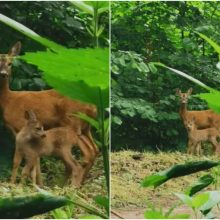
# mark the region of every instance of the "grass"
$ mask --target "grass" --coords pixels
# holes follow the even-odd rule
[[[97,207],[93,199],[95,196],[100,195],[105,196],[107,195],[103,166],[102,157],[98,157],[92,169],[89,173],[89,175],[84,185],[77,189],[72,186],[63,185],[64,181],[64,168],[62,162],[53,158],[48,158],[44,159],[42,167],[44,184],[44,190],[48,191],[55,195],[59,195],[68,196],[70,199],[77,195],[84,199],[88,204]],[[37,189],[30,184],[25,185],[18,184],[14,185],[9,183],[8,179],[4,179],[6,180],[0,182],[0,196],[11,196],[28,195],[34,192],[37,192]],[[72,214],[72,218],[78,218],[84,215],[90,214],[83,209],[76,206]],[[39,219],[52,218],[51,212],[41,215],[36,216],[33,218]]]
[[[220,159],[216,156],[209,156],[208,158],[205,156],[200,157],[195,156],[191,156],[180,152],[166,153],[161,152],[157,153],[146,152],[142,153],[133,151],[120,151],[111,153],[111,205],[113,209],[128,210],[140,208],[146,208],[149,203],[153,204],[157,207],[161,207],[168,208],[175,204],[179,200],[172,194],[176,192],[181,192],[185,191],[187,187],[197,180],[197,178],[206,173],[208,173],[211,171],[201,172],[192,175],[179,178],[167,182],[161,186],[155,189],[151,188],[142,188],[140,185],[141,180],[146,176],[165,169],[173,165],[180,163],[184,163],[188,161],[194,161],[198,160],[211,159],[216,161]],[[220,185],[218,182],[218,186]]]

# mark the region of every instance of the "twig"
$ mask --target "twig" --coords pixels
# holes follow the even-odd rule
[[[120,219],[124,219],[118,212],[111,210],[111,213],[116,216]]]

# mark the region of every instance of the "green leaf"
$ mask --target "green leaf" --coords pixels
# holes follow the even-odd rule
[[[219,113],[220,113],[220,101],[219,103],[220,92],[217,90],[213,89],[210,87],[206,85],[200,81],[196,79],[191,76],[190,76],[183,72],[169,67],[161,63],[154,63],[152,64],[157,65],[166,68],[179,75],[185,78],[186,78],[196,84],[203,88],[207,89],[211,93],[200,93],[200,94],[196,96],[198,96],[203,99],[207,101],[209,107],[215,111]]]
[[[208,90],[212,90],[213,89],[209,87],[200,81],[191,76],[190,76],[187,74],[183,72],[173,68],[166,66],[166,65],[159,62],[152,62],[153,65],[160,66],[170,70],[175,73],[191,81],[204,88]]]
[[[205,35],[201,33],[197,32],[194,33],[196,33],[202,38],[208,42],[216,51],[219,55],[220,53],[220,46],[211,39]]]
[[[145,177],[141,184],[144,187],[152,186],[156,187],[164,183],[170,179],[179,177],[192,174],[193,173],[209,169],[216,166],[220,165],[220,162],[208,161],[197,161],[193,162],[187,162],[189,163],[175,165],[168,169],[159,172],[150,176]]]
[[[12,197],[0,198],[0,218],[3,219],[10,219],[27,218],[34,217],[32,216],[42,214],[49,211],[66,205],[69,203],[67,198],[63,197],[54,196],[47,193],[39,193],[34,195],[28,196],[16,197]]]
[[[193,208],[192,199],[190,196],[183,194],[179,193],[175,193],[175,194],[184,204],[188,205],[188,206]]]
[[[91,8],[91,5],[90,5],[85,2],[81,1],[70,1],[70,3],[71,3],[78,8],[83,11],[92,15],[94,14],[94,10],[92,6]]]
[[[220,191],[208,191],[210,192],[206,192],[203,194],[207,194],[208,198],[208,201],[200,207],[200,210],[205,214],[206,214],[211,211],[211,209],[219,203],[220,203]]]
[[[96,203],[97,204],[102,207],[105,208],[105,209],[108,214],[109,210],[109,198],[102,196],[99,195],[94,198],[94,199]]]
[[[190,218],[190,214],[175,214],[177,215],[169,216],[170,219],[189,219]]]
[[[70,96],[71,98],[76,99],[94,104],[101,107],[101,101],[104,106],[104,108],[108,107],[109,101],[109,49],[61,49],[54,53],[49,51],[32,53],[27,53],[20,58],[27,62],[38,66],[38,68],[44,72],[44,77],[48,84],[52,86],[64,95]]]
[[[206,203],[209,199],[209,195],[206,193],[202,194],[199,194],[195,196],[192,200],[192,206],[196,209],[200,208],[200,207]]]
[[[209,174],[207,174],[201,177],[191,186],[187,189],[186,194],[190,196],[191,196],[200,191],[211,184],[212,182],[213,184],[214,178]]]
[[[0,21],[11,27],[16,30],[30,38],[40,43],[46,47],[47,47],[53,50],[57,50],[63,48],[63,47],[58,44],[57,44],[54,42],[42,37],[27,27],[16,21],[2,14],[0,14]]]
[[[93,118],[92,118],[85,114],[84,113],[78,112],[77,114],[73,114],[73,116],[80,117],[78,118],[82,119],[87,122],[92,126],[98,130],[99,130],[99,126],[98,121]]]
[[[153,210],[155,211],[152,210],[148,210],[150,211],[145,211],[144,214],[144,218],[147,219],[166,219],[166,217],[164,217],[163,213],[162,213],[159,211]]]

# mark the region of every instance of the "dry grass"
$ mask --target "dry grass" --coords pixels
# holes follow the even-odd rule
[[[147,152],[143,153],[131,151],[121,151],[117,152],[111,153],[111,205],[113,209],[124,209],[126,210],[140,208],[146,208],[148,203],[154,203],[156,207],[170,207],[178,201],[176,197],[172,194],[175,192],[182,192],[199,177],[203,174],[211,171],[202,172],[168,181],[164,184],[156,189],[150,188],[142,188],[140,185],[141,180],[146,176],[165,169],[173,165],[180,163],[184,163],[188,161],[192,161],[198,160],[209,159],[218,160],[219,158],[215,156],[206,157],[204,156],[200,158],[199,157],[191,156],[179,152],[171,153],[155,153]],[[133,155],[137,155],[138,159],[133,159]]]
[[[79,189],[69,186],[63,186],[63,164],[59,161],[53,160],[48,160],[44,161],[43,169],[45,173],[44,178],[45,185],[44,189],[51,193],[55,195],[62,195],[70,197],[74,197],[74,195],[78,195],[85,199],[90,205],[97,206],[94,201],[93,198],[98,195],[106,196],[106,187],[104,175],[103,170],[103,166],[101,157],[97,159],[95,164],[90,172],[88,177],[84,185]],[[37,192],[36,188],[30,185],[24,186],[20,184],[14,185],[8,183],[8,181],[0,182],[0,197],[9,196],[23,196],[28,195],[32,193]],[[72,218],[77,218],[83,215],[90,214],[86,212],[81,208],[75,208]],[[51,218],[51,212],[50,212],[43,215],[40,215],[33,217],[39,219]]]

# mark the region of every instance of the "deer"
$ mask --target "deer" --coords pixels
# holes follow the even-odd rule
[[[98,149],[91,134],[91,128],[88,123],[76,117],[66,117],[69,114],[81,112],[95,119],[97,115],[97,110],[94,105],[86,104],[79,101],[73,100],[62,95],[53,89],[40,91],[12,91],[9,87],[9,79],[11,75],[11,68],[13,60],[20,52],[21,48],[21,43],[17,42],[9,51],[7,54],[0,54],[0,109],[2,110],[4,125],[9,128],[14,136],[20,131],[25,124],[25,119],[23,116],[26,109],[33,109],[37,117],[42,123],[45,129],[45,130],[56,127],[62,126],[66,126],[74,128],[79,138],[86,144],[78,146],[83,154],[83,161],[84,173],[83,182],[93,164],[98,153]],[[42,185],[40,170],[38,166],[37,173],[37,181],[39,185]]]
[[[59,127],[50,129],[45,131],[41,122],[37,119],[36,115],[33,110],[26,110],[24,117],[26,119],[26,123],[22,129],[17,133],[16,138],[16,146],[13,163],[13,167],[11,179],[11,183],[15,183],[18,168],[20,165],[23,158],[25,161],[25,165],[22,171],[22,180],[26,177],[31,176],[33,184],[36,184],[37,163],[41,157],[46,155],[51,156],[53,155],[59,157],[63,162],[66,168],[69,172],[70,183],[78,187],[81,183],[82,179],[82,167],[72,156],[71,149],[72,151],[73,146],[84,144],[78,137],[74,129],[67,127]]]
[[[211,128],[201,129],[200,130],[196,128],[195,119],[194,115],[193,117],[189,117],[184,121],[186,129],[187,129],[188,133],[188,148],[187,153],[192,154],[196,152],[197,155],[201,155],[201,142],[205,141],[209,141],[212,145],[214,148],[215,153],[219,154],[220,152],[220,146],[217,140],[220,135],[220,131],[214,127]]]
[[[210,110],[191,111],[187,110],[188,99],[189,97],[192,93],[192,88],[190,88],[186,93],[182,93],[180,89],[176,89],[176,95],[180,97],[180,107],[179,111],[180,117],[185,125],[186,125],[186,121],[190,118],[194,117],[194,122],[196,129],[203,129],[210,128],[215,127],[213,128],[219,129],[220,127],[220,115],[216,114],[216,113],[209,109]],[[188,131],[186,127],[187,133]]]

